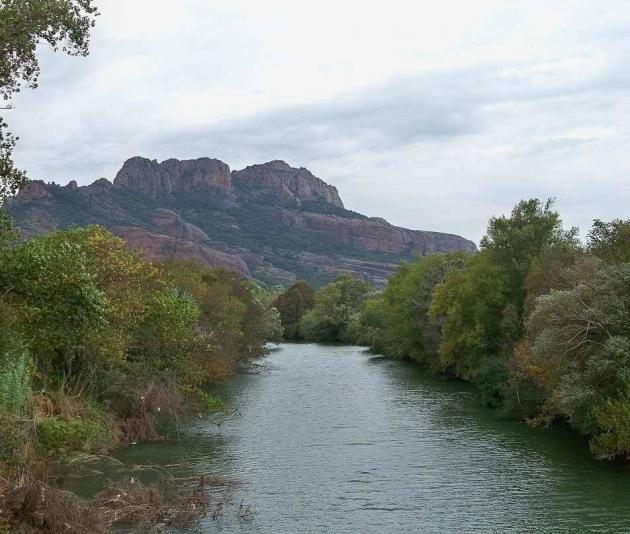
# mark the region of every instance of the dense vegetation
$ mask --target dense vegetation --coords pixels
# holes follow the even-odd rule
[[[304,281],[298,281],[285,291],[277,296],[273,304],[279,313],[285,340],[294,341],[341,342],[347,343],[357,341],[357,320],[362,306],[373,293],[372,286],[348,275],[341,275],[328,285],[320,289],[317,293]]]
[[[300,328],[300,323],[303,316],[307,312],[313,307],[315,295],[315,291],[305,281],[298,281],[282,293],[277,296],[274,302],[274,307],[278,310],[283,330],[284,339],[289,340],[299,340],[303,337]]]
[[[203,392],[205,383],[231,375],[248,359],[262,354],[267,340],[280,339],[280,317],[261,290],[230,272],[201,266],[191,261],[175,261],[156,266],[128,248],[125,242],[97,226],[61,231],[17,244],[9,220],[3,216],[0,234],[0,418],[5,427],[14,429],[0,438],[2,477],[37,475],[42,460],[62,458],[71,452],[101,453],[121,444],[165,438],[183,413],[202,412],[216,405],[216,400]]]
[[[549,202],[521,201],[508,217],[492,217],[478,254],[468,255],[459,253],[429,256],[401,266],[381,293],[373,295],[359,282],[341,279],[317,292],[313,309],[301,317],[299,331],[305,339],[351,341],[365,344],[393,358],[408,358],[445,375],[473,382],[487,403],[538,426],[562,420],[589,437],[592,451],[598,458],[630,457],[630,221],[595,222],[585,247],[578,242],[575,229],[564,230],[560,217]]]
[[[299,331],[303,338],[320,342],[352,342],[355,337],[353,333],[353,319],[357,314],[363,302],[372,290],[371,286],[348,275],[342,275],[328,285],[322,288],[315,296],[312,308],[301,316]]]

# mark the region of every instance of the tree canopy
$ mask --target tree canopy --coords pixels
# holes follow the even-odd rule
[[[585,248],[576,240],[576,229],[565,230],[552,202],[533,199],[518,202],[509,216],[491,217],[479,254],[433,255],[400,266],[381,293],[365,295],[358,305],[355,293],[343,294],[337,282],[318,291],[313,309],[302,318],[302,329],[308,340],[354,340],[390,357],[410,359],[436,371],[474,383],[485,402],[536,426],[562,420],[589,437],[592,451],[598,458],[630,457],[630,221],[595,221]],[[349,299],[345,307],[339,303],[345,298]],[[349,322],[335,317],[350,317]]]
[[[300,322],[305,313],[311,309],[314,303],[315,295],[313,288],[303,281],[297,281],[284,292],[277,296],[273,304],[278,310],[284,330],[284,338],[288,340],[296,340],[301,339]]]
[[[352,330],[353,320],[364,301],[369,295],[372,289],[370,285],[349,275],[341,275],[331,283],[323,288],[316,294],[313,306],[302,318],[300,327],[306,339],[331,342],[336,341],[347,342],[352,341],[354,337]]]

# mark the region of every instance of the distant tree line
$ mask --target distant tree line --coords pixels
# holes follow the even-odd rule
[[[562,420],[589,437],[592,451],[598,458],[630,457],[630,221],[594,222],[585,246],[578,241],[576,229],[565,230],[551,201],[521,200],[508,216],[491,218],[479,253],[472,255],[460,253],[433,255],[400,266],[383,291],[376,294],[364,283],[344,276],[315,294],[312,307],[294,306],[288,315],[284,300],[295,302],[309,290],[295,286],[276,301],[283,322],[289,321],[293,339],[353,342],[368,345],[375,351],[392,357],[410,359],[447,376],[473,382],[486,403],[533,425],[547,425]]]

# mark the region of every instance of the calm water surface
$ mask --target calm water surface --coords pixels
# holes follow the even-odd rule
[[[200,422],[188,428],[187,437],[176,443],[138,446],[118,456],[128,463],[164,463],[191,462],[200,471],[216,471],[242,480],[246,483],[236,491],[235,502],[244,501],[256,511],[253,519],[245,523],[230,511],[220,520],[206,520],[201,527],[204,532],[300,533],[317,532],[345,533],[552,532],[630,532],[630,473],[592,460],[584,441],[568,430],[540,431],[503,419],[480,405],[473,391],[464,385],[431,378],[414,366],[377,357],[351,346],[284,345],[265,359],[266,373],[242,376],[221,386],[219,392],[238,413],[219,426]]]

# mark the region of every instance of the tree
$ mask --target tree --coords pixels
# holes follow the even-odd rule
[[[460,378],[471,381],[483,392],[485,401],[494,405],[500,403],[502,383],[507,376],[496,363],[505,360],[512,350],[508,343],[514,335],[514,308],[509,298],[509,280],[504,268],[494,262],[489,253],[483,251],[468,259],[463,269],[450,271],[444,282],[436,287],[430,311],[430,318],[442,321],[439,361],[440,367]]]
[[[49,235],[34,238],[6,254],[0,266],[0,290],[7,298],[11,304],[19,309],[21,337],[29,342],[31,351],[36,359],[42,378],[57,380],[62,384],[81,367],[81,357],[91,336],[107,325],[107,304],[105,296],[98,287],[90,270],[87,254],[79,244],[72,242],[62,231]]]
[[[354,340],[351,328],[355,316],[359,311],[363,302],[369,295],[371,291],[370,285],[349,275],[341,275],[331,283],[323,288],[316,294],[313,308],[303,316],[300,327],[305,338],[314,341],[333,341],[350,342]]]
[[[191,260],[171,260],[164,265],[164,274],[170,284],[193,298],[200,310],[199,325],[207,337],[206,366],[206,379],[220,377],[230,374],[245,359],[263,354],[266,341],[278,339],[277,314],[259,298],[257,289],[252,283],[242,280],[237,273],[221,269],[208,267]]]
[[[378,299],[367,300],[362,309],[358,322],[357,331],[371,337],[375,349],[395,358],[408,358],[433,367],[440,367],[437,358],[441,322],[430,318],[428,314],[435,287],[443,281],[449,272],[463,268],[467,256],[464,252],[451,254],[437,254],[415,260],[413,263],[400,266],[390,278],[386,287]]]
[[[0,208],[0,256],[2,255],[3,251],[5,251],[9,244],[15,242],[18,236],[15,228],[10,218],[7,213]]]
[[[516,307],[518,317],[522,320],[526,291],[524,283],[529,270],[545,251],[557,248],[578,246],[576,227],[565,231],[559,214],[553,210],[553,199],[548,199],[544,204],[538,199],[521,200],[513,209],[509,217],[492,217],[488,224],[487,234],[481,239],[481,249],[486,250],[491,254],[493,262],[502,267],[508,277],[512,294],[511,300]]]
[[[43,42],[49,44],[55,51],[60,50],[71,55],[87,55],[90,32],[98,13],[91,0],[0,0],[0,97],[9,109],[12,97],[24,86],[36,89],[40,68],[36,52],[38,44]],[[11,156],[17,139],[7,131],[7,124],[0,116],[0,205],[23,185],[26,179],[25,173],[15,167]]]
[[[630,428],[627,417],[630,412],[630,263],[606,265],[596,258],[586,256],[564,270],[563,285],[538,298],[535,308],[527,322],[527,334],[515,354],[515,388],[528,383],[535,385],[536,389],[527,386],[526,392],[536,394],[535,399],[521,398],[536,408],[533,414],[543,421],[563,418],[580,431],[591,436],[591,447],[598,456],[610,458],[619,455],[630,455]]]
[[[388,354],[388,346],[385,340],[385,331],[386,327],[385,320],[384,305],[380,294],[364,301],[359,312],[355,316],[350,326],[350,329],[355,343],[368,346],[374,351],[379,353]]]
[[[588,235],[588,248],[590,252],[608,263],[615,263],[630,262],[630,219],[625,221],[618,219],[606,223],[596,218]]]
[[[312,308],[314,301],[315,293],[311,286],[303,281],[297,281],[284,292],[275,299],[274,304],[280,314],[281,322],[284,329],[284,335],[285,339],[292,340],[300,339],[301,335],[299,329],[299,324],[304,314]]]
[[[486,236],[481,240],[481,252],[470,259],[463,270],[452,272],[436,290],[430,316],[444,320],[440,345],[440,358],[442,365],[452,368],[457,376],[473,381],[483,393],[487,402],[494,405],[502,404],[509,374],[506,366],[515,345],[523,334],[523,322],[527,289],[527,275],[540,258],[552,250],[577,246],[576,229],[564,231],[559,214],[552,210],[553,202],[549,200],[543,204],[537,199],[519,201],[508,217],[494,217],[490,219]]]

